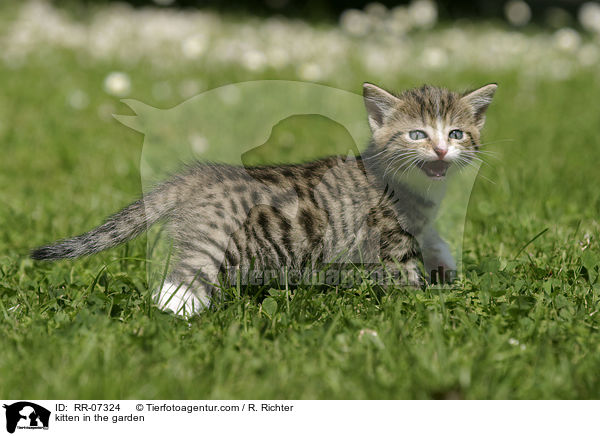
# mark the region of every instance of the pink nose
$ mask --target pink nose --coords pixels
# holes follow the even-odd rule
[[[438,155],[439,159],[443,159],[445,155],[446,155],[448,150],[445,148],[440,148],[434,147],[434,150],[437,155]]]

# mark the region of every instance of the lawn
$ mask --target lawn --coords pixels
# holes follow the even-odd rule
[[[141,58],[132,64],[125,55],[88,56],[78,47],[63,47],[54,33],[46,45],[35,46],[21,59],[3,32],[4,59],[0,65],[0,313],[0,398],[124,399],[133,398],[210,399],[267,398],[290,399],[501,399],[600,398],[600,315],[599,248],[600,174],[597,169],[600,75],[589,61],[591,36],[583,34],[573,48],[544,29],[520,34],[484,23],[464,26],[469,47],[484,54],[484,42],[508,35],[526,46],[505,48],[507,66],[455,66],[450,55],[446,69],[432,53],[427,65],[408,64],[372,70],[357,58],[363,51],[344,54],[344,64],[318,69],[318,58],[298,69],[293,63],[255,68],[258,57],[245,59],[245,67],[226,61],[176,62],[165,56],[165,66],[145,57],[140,46]],[[311,80],[359,94],[363,80],[399,90],[426,82],[461,90],[497,81],[499,89],[489,111],[483,138],[494,155],[487,157],[470,197],[463,242],[464,278],[452,289],[390,290],[317,288],[266,289],[256,293],[229,291],[223,302],[187,322],[164,313],[152,305],[146,272],[146,241],[144,237],[90,258],[52,263],[34,262],[27,257],[31,247],[87,230],[141,194],[140,159],[145,137],[117,122],[110,113],[131,114],[130,110],[102,86],[112,71],[125,71],[132,82],[127,96],[161,108],[170,108],[197,92],[240,81],[263,79]],[[300,116],[281,122],[270,139],[273,150],[282,149],[281,159],[292,160],[344,150],[347,133],[336,124],[316,116]],[[356,36],[341,36],[335,26],[284,23],[299,37],[340,38],[340,48],[351,47]],[[441,24],[436,30],[416,30],[407,46],[416,53],[454,30]],[[210,30],[235,39],[239,17],[225,17]],[[89,26],[98,11],[66,11],[66,22]],[[1,23],[17,21],[14,8],[0,7]],[[545,41],[558,41],[558,48],[547,48]],[[248,18],[250,28],[260,19]],[[211,46],[221,41],[212,34]]]

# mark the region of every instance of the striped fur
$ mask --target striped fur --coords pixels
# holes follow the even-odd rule
[[[364,97],[373,138],[369,147],[361,158],[335,156],[304,164],[254,167],[246,168],[215,164],[195,164],[184,172],[159,186],[151,193],[111,217],[102,225],[82,235],[36,249],[31,253],[34,259],[51,260],[89,255],[120,244],[136,236],[158,221],[166,221],[176,248],[176,263],[167,279],[170,294],[179,287],[197,297],[194,301],[207,302],[215,295],[216,284],[225,277],[234,280],[230,272],[248,269],[311,269],[330,263],[361,263],[401,272],[411,286],[421,284],[417,261],[424,259],[426,268],[455,267],[447,246],[433,229],[432,222],[442,197],[444,182],[427,177],[440,165],[453,164],[452,158],[443,164],[433,151],[438,147],[447,147],[458,160],[469,158],[477,149],[485,112],[496,86],[490,85],[462,95],[443,89],[426,86],[395,96],[373,85],[364,84]],[[406,135],[415,128],[433,132],[426,140],[414,142]],[[450,128],[461,129],[465,137],[454,142],[440,136]],[[425,171],[432,161],[434,170]]]

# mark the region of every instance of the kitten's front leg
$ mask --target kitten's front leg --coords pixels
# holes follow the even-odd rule
[[[451,253],[448,245],[440,236],[433,226],[428,226],[421,234],[418,240],[420,246],[426,273],[430,283],[440,280],[447,281],[452,281],[456,274],[457,266],[455,261]]]

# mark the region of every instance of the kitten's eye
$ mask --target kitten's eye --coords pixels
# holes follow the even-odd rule
[[[454,129],[456,130],[452,130],[449,134],[449,138],[459,140],[463,138],[463,132],[460,130]]]
[[[420,130],[413,130],[409,132],[409,135],[410,139],[415,140],[419,140],[427,138],[427,134],[424,131]]]

